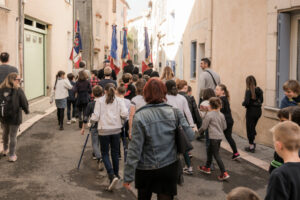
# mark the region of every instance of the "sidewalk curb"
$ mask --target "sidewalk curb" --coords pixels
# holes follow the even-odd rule
[[[269,170],[269,165],[271,165],[267,162],[257,158],[244,151],[243,151],[240,149],[238,149],[238,151],[240,154],[241,158],[247,161],[264,170],[267,171]],[[230,146],[227,141],[223,141],[221,144],[221,148],[225,149],[227,151],[232,152],[232,150]]]
[[[37,122],[43,118],[47,116],[56,110],[56,108],[57,107],[53,106],[49,108],[48,108],[43,115],[39,114],[29,119],[21,124],[19,130],[20,128],[20,130],[17,135],[17,137],[24,133],[27,130],[31,127]],[[1,144],[3,144],[1,141],[0,146],[0,152],[3,151],[3,145]]]

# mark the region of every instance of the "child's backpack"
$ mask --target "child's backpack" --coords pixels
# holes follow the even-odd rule
[[[13,91],[12,89],[4,88],[2,89],[0,89],[0,120],[3,122],[13,119],[14,112],[13,99]]]

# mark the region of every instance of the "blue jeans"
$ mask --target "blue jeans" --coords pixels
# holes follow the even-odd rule
[[[93,151],[93,152],[95,155],[95,156],[98,160],[101,159],[100,148],[100,144],[99,140],[101,139],[99,139],[98,130],[97,128],[91,128],[91,140]]]
[[[114,175],[113,174],[117,176],[119,175],[119,156],[120,146],[119,148],[120,140],[120,134],[113,134],[115,135],[100,136],[100,142],[102,158],[106,169],[108,174],[110,175]],[[110,150],[111,150],[111,154],[112,166],[109,156],[109,150]]]

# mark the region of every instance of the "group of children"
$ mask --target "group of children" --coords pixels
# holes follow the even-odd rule
[[[109,189],[113,188],[120,177],[119,172],[120,141],[123,141],[124,153],[124,158],[126,161],[126,154],[127,140],[131,138],[131,134],[132,121],[135,111],[146,104],[143,98],[143,89],[147,80],[143,77],[133,76],[128,73],[124,73],[118,84],[108,80],[103,82],[97,78],[97,71],[92,71],[90,80],[84,71],[80,71],[77,78],[72,74],[68,74],[68,82],[65,78],[65,73],[60,71],[57,75],[55,86],[55,99],[58,110],[58,119],[61,131],[62,129],[64,108],[67,107],[68,123],[76,122],[76,116],[79,120],[79,126],[83,135],[85,131],[86,124],[90,123],[90,130],[92,137],[93,156],[98,162],[99,170],[104,170],[103,163],[109,175],[110,183]],[[271,164],[270,169],[270,173],[277,168],[271,175],[266,199],[282,199],[290,195],[299,196],[298,192],[294,190],[299,189],[300,171],[299,149],[300,145],[299,127],[300,121],[300,109],[298,106],[300,102],[300,86],[298,82],[292,80],[285,83],[283,87],[286,97],[282,100],[281,105],[282,110],[278,114],[279,119],[283,122],[273,128],[275,150],[274,159]],[[232,149],[232,161],[240,158],[236,144],[232,137],[232,129],[234,122],[231,112],[230,105],[230,97],[227,88],[224,84],[218,84],[215,90],[211,89],[205,89],[203,93],[203,102],[199,105],[199,110],[202,120],[202,125],[197,127],[200,134],[204,132],[206,133],[207,160],[205,166],[198,166],[198,170],[207,174],[211,174],[212,161],[214,156],[222,174],[217,178],[224,181],[230,177],[226,170],[219,153],[221,142],[224,135]],[[250,95],[250,102],[244,107],[251,105],[260,108],[263,102],[262,91],[256,88],[256,82],[254,88],[247,87],[245,99]],[[111,70],[106,67],[104,71],[105,76],[110,80]],[[249,148],[249,152],[254,152],[255,148],[254,141]],[[186,96],[191,96],[191,87],[187,87]],[[251,90],[255,92],[256,98],[253,98]],[[109,156],[110,151],[112,156],[111,162]],[[255,129],[256,124],[250,129]],[[238,190],[233,194],[239,194]]]

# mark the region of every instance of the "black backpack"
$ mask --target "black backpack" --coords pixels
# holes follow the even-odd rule
[[[11,89],[3,88],[5,89],[0,89],[0,120],[5,122],[12,119],[14,114],[13,94],[13,90]]]

